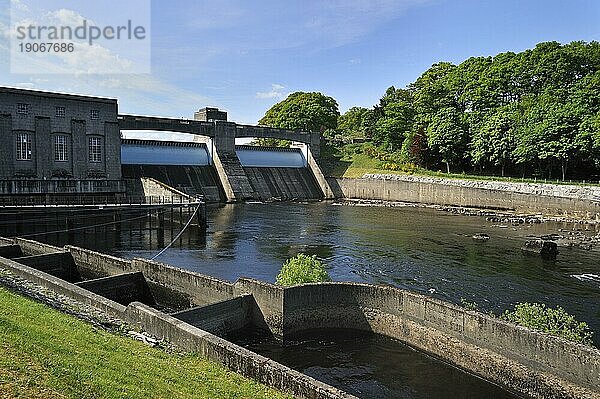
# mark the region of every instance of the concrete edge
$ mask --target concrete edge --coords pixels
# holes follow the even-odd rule
[[[45,288],[53,290],[85,304],[93,306],[104,311],[111,316],[122,318],[125,311],[126,307],[102,296],[95,294],[76,285],[33,268],[8,259],[0,257],[0,267],[4,268],[18,276],[31,281]]]

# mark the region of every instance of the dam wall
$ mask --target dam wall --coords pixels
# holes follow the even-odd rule
[[[245,278],[229,282],[144,259],[125,260],[80,248],[69,246],[57,250],[70,255],[78,272],[84,280],[94,276],[95,281],[70,283],[42,271],[40,262],[31,262],[31,266],[20,264],[17,259],[0,258],[0,267],[68,296],[98,307],[139,326],[151,333],[221,363],[234,370],[275,387],[304,398],[339,398],[351,396],[229,342],[222,337],[241,326],[253,325],[285,340],[303,331],[312,329],[343,328],[368,331],[394,338],[507,389],[531,398],[597,398],[600,394],[600,350],[539,332],[443,301],[395,287],[353,283],[333,283],[309,284],[285,288],[261,281]],[[178,309],[170,306],[158,295],[157,286],[163,287],[164,293],[186,298]],[[36,256],[30,251],[43,252],[44,244],[23,240],[20,256]],[[105,284],[112,281],[136,286],[137,295],[112,289]],[[57,247],[47,246],[48,261],[55,261]],[[6,246],[19,245],[17,240],[0,240]],[[108,291],[110,299],[97,294]],[[94,287],[94,292],[84,290],[85,286]]]
[[[501,210],[506,210],[524,214],[540,214],[546,216],[568,217],[585,220],[600,220],[600,198],[591,197],[561,196],[549,190],[534,189],[517,191],[510,185],[504,188],[496,186],[461,185],[448,183],[432,179],[415,179],[405,180],[401,178],[327,178],[336,198],[394,201]]]

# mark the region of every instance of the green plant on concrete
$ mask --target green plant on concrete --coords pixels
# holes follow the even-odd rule
[[[317,259],[315,255],[311,256],[301,253],[296,256],[287,260],[283,265],[281,270],[277,277],[276,284],[283,286],[290,286],[307,283],[314,283],[332,281],[323,263]]]
[[[472,311],[478,311],[478,305],[476,302],[467,300],[467,299],[460,297],[461,306],[467,310]]]
[[[539,303],[517,303],[512,311],[508,310],[501,316],[501,318],[529,328],[541,331],[573,341],[588,345],[592,345],[592,337],[593,333],[585,322],[578,322],[575,317],[569,314],[561,307],[551,308]]]

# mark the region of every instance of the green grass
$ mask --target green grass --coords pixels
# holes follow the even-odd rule
[[[366,174],[393,174],[406,175],[401,171],[394,171],[383,169],[384,162],[374,159],[363,153],[356,154],[346,154],[335,161],[329,160],[328,165],[324,168],[327,175],[333,177],[359,178]],[[421,176],[484,181],[495,181],[516,182],[539,183],[564,184],[571,185],[598,186],[598,183],[582,182],[571,181],[569,180],[561,181],[556,179],[550,180],[526,178],[526,179],[510,177],[476,175],[461,173],[446,173],[419,168],[413,175]]]
[[[12,293],[0,286],[0,398],[235,398],[291,398],[276,391],[229,371],[218,365],[192,354],[171,354],[126,337],[100,330],[73,317],[59,312],[39,303]]]

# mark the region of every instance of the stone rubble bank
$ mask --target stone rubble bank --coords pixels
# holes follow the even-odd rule
[[[394,180],[410,182],[432,183],[444,185],[465,187],[514,192],[526,194],[549,196],[589,200],[594,201],[600,201],[600,186],[591,186],[543,183],[507,182],[509,181],[485,181],[422,176],[390,174],[366,174],[362,178],[367,179]]]

